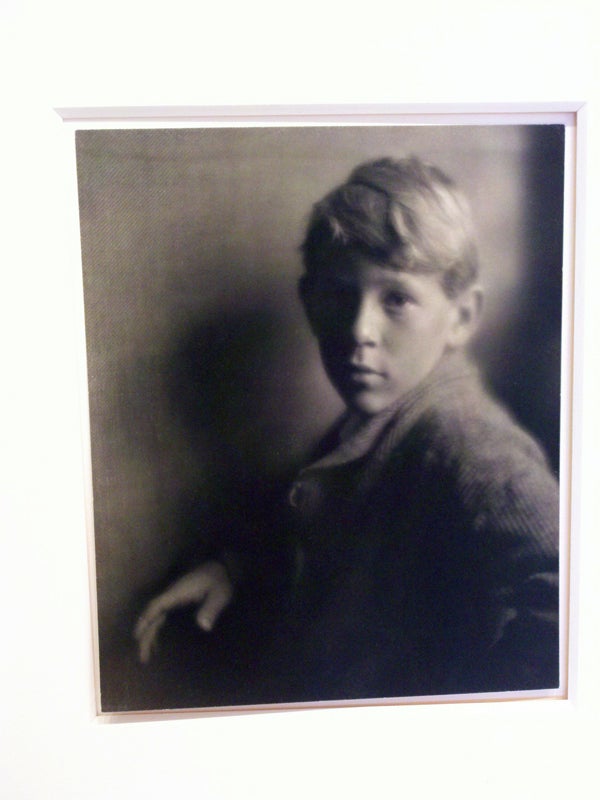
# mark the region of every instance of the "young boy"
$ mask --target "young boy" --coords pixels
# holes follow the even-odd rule
[[[322,442],[312,464],[300,473],[290,493],[280,541],[292,541],[293,556],[270,646],[261,654],[273,680],[263,699],[272,702],[413,696],[547,688],[558,686],[558,486],[538,446],[484,390],[464,351],[478,323],[482,301],[471,221],[465,199],[440,170],[414,159],[384,159],[358,166],[346,181],[314,207],[302,249],[305,269],[299,292],[328,376],[347,406],[347,412]],[[195,605],[198,625],[208,632],[236,595],[236,584],[250,580],[260,558],[228,553],[187,574],[149,604],[136,627],[141,662],[147,661],[169,611],[187,604]]]

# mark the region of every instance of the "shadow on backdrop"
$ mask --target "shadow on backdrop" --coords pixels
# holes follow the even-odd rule
[[[198,322],[175,337],[172,348],[163,355],[159,385],[173,420],[180,426],[198,463],[188,471],[206,477],[171,499],[164,514],[165,531],[182,545],[162,580],[147,587],[122,615],[118,637],[100,636],[102,709],[116,711],[251,703],[260,678],[253,667],[256,652],[269,637],[270,620],[277,612],[281,587],[277,577],[287,572],[283,553],[273,552],[273,560],[266,564],[267,592],[253,593],[251,585],[236,598],[235,613],[224,613],[212,634],[206,634],[196,627],[192,608],[173,613],[161,633],[158,650],[148,666],[138,664],[132,634],[136,619],[147,601],[190,567],[227,550],[242,548],[245,553],[262,552],[264,540],[273,541],[276,513],[295,468],[283,471],[277,443],[265,439],[272,398],[269,387],[278,361],[281,320],[263,308]]]

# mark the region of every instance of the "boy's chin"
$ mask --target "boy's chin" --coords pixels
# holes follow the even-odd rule
[[[343,397],[344,401],[349,409],[363,416],[374,416],[383,412],[398,402],[400,398],[388,395],[381,395],[368,392],[359,392]]]

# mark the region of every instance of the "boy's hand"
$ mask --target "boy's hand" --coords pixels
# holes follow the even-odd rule
[[[196,621],[199,627],[206,631],[211,631],[222,612],[229,604],[233,596],[233,588],[225,567],[217,561],[208,561],[195,570],[183,576],[150,602],[139,618],[134,633],[139,649],[139,660],[143,663],[148,663],[156,643],[158,634],[169,612],[183,606],[194,604],[198,606]]]

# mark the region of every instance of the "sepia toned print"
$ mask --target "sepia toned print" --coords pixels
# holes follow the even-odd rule
[[[77,142],[91,425],[101,711],[125,711],[442,697],[557,689],[560,683],[558,599],[558,509],[564,128],[553,126],[234,128],[225,129],[80,131]]]

